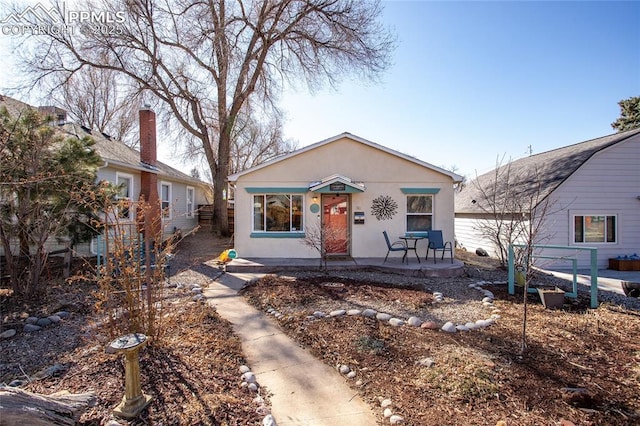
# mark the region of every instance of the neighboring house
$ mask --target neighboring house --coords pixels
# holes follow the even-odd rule
[[[97,181],[103,180],[122,186],[120,197],[131,200],[133,207],[142,194],[148,194],[156,190],[162,210],[162,221],[163,233],[165,237],[177,230],[181,230],[183,234],[195,228],[198,224],[197,205],[211,203],[209,185],[158,161],[156,157],[156,136],[155,113],[148,109],[140,109],[140,152],[104,134],[67,121],[65,111],[58,108],[40,106],[39,110],[54,117],[52,124],[58,127],[65,137],[73,137],[82,138],[89,135],[95,142],[95,149],[105,163],[97,170]],[[14,99],[0,95],[0,106],[6,106],[12,117],[16,118],[22,109],[32,107]],[[95,241],[77,246],[76,250],[79,255],[95,254]],[[125,211],[119,219],[120,223],[134,223],[136,216],[134,207]]]
[[[445,240],[454,241],[454,184],[461,181],[462,177],[414,158],[348,133],[343,133],[238,173],[229,176],[229,183],[234,186],[235,224],[234,244],[239,256],[246,258],[316,258],[320,256],[317,250],[304,244],[304,238],[312,239],[322,228],[326,241],[331,240],[326,246],[329,255],[359,257],[385,257],[387,249],[382,232],[386,230],[393,241],[406,233],[418,234],[433,229],[442,229]],[[419,241],[418,251],[423,259],[426,253],[426,242]]]
[[[576,247],[594,247],[598,249],[598,268],[608,268],[608,258],[640,253],[640,128],[591,140],[512,161],[510,167],[518,177],[511,182],[518,193],[533,193],[539,186],[541,195],[537,206],[538,212],[544,206],[549,207],[539,234],[544,244]],[[480,176],[469,184],[456,196],[455,219],[456,242],[471,252],[481,247],[495,256],[495,245],[480,234],[479,227],[491,221],[491,216],[482,210],[482,195],[478,188],[488,188],[495,176],[495,170]],[[590,264],[589,252],[545,249],[540,255],[578,257],[578,268],[588,268]],[[555,260],[544,259],[536,263],[545,267],[562,269],[571,268],[571,263],[565,260]],[[508,214],[521,214],[515,211]]]

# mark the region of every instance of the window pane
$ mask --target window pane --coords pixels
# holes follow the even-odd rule
[[[302,200],[302,196],[298,195],[292,195],[292,226],[291,231],[298,231],[303,229],[302,213],[303,211]]]
[[[607,242],[616,242],[616,217],[614,216],[607,216],[607,229],[606,233],[607,237]]]
[[[584,226],[585,238],[585,242],[605,242],[605,216],[586,216]]]
[[[412,215],[407,217],[407,231],[410,232],[428,231],[431,230],[432,222],[432,217],[429,215]]]
[[[192,188],[187,188],[186,198],[186,202],[187,216],[189,217],[193,217],[194,210],[194,206],[193,202],[194,198],[194,189]]]
[[[266,195],[266,231],[290,231],[290,200],[288,195],[278,194]]]
[[[584,216],[575,216],[574,219],[574,242],[579,243],[585,242],[584,241],[583,220]]]
[[[432,213],[432,196],[407,196],[407,213]]]
[[[130,178],[122,177],[118,177],[117,181],[117,185],[120,187],[119,192],[119,197],[124,198],[130,198],[130,192],[131,182]]]
[[[260,195],[256,195],[254,198],[254,231],[264,231],[264,196]]]

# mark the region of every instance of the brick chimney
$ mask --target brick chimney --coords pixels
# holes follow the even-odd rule
[[[161,232],[162,226],[160,202],[158,192],[157,159],[156,136],[156,119],[155,114],[152,110],[145,106],[139,113],[140,143],[140,160],[144,168],[149,170],[141,171],[141,178],[140,199],[143,199],[148,205],[146,209],[140,212],[141,216],[139,219],[141,227],[145,235],[145,239],[149,236],[152,241],[157,237],[161,238]]]
[[[157,165],[156,131],[156,117],[154,112],[146,106],[139,111],[140,141],[140,160],[144,163],[154,166]]]

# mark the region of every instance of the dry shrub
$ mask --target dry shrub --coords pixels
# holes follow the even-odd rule
[[[95,292],[96,302],[95,307],[98,313],[105,317],[104,330],[110,338],[132,333],[141,333],[151,337],[152,341],[159,342],[164,334],[160,312],[163,307],[165,274],[166,266],[176,242],[172,239],[162,243],[162,227],[155,227],[158,230],[155,235],[149,235],[149,229],[155,228],[121,221],[121,210],[131,207],[121,202],[105,207],[105,215],[107,222],[104,240],[104,260],[97,270],[97,282],[100,288]],[[138,217],[145,217],[150,205],[141,200],[136,206]]]

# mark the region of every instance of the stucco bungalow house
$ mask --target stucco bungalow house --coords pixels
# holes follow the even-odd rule
[[[539,232],[540,239],[544,245],[597,248],[597,267],[601,269],[609,267],[608,260],[620,256],[640,254],[640,128],[578,143],[516,160],[509,165],[513,171],[511,184],[516,193],[525,194],[540,190],[535,212],[546,206],[547,211]],[[473,251],[480,247],[492,255],[496,255],[496,247],[479,232],[482,225],[491,222],[492,218],[483,204],[483,195],[479,189],[489,187],[496,174],[496,169],[478,177],[467,185],[456,197],[455,208],[455,231],[458,245]],[[539,256],[576,258],[579,268],[590,268],[590,255],[589,251],[545,249],[538,251]],[[568,260],[542,259],[536,264],[553,269],[567,269],[573,266]],[[504,214],[522,214],[517,211],[509,211]]]
[[[315,247],[304,244],[304,240],[322,235],[326,243],[327,255],[357,258],[384,258],[388,250],[382,232],[386,230],[392,241],[408,233],[419,235],[433,229],[443,230],[444,240],[454,241],[454,184],[461,181],[461,176],[349,133],[342,133],[228,177],[229,183],[234,187],[235,223],[234,245],[240,257],[248,258],[319,258],[320,254]],[[419,240],[418,253],[423,259],[427,252],[426,240]]]
[[[131,200],[133,207],[143,193],[149,201],[149,194],[153,192],[157,194],[162,210],[162,230],[165,237],[179,229],[184,234],[194,229],[198,224],[197,205],[211,203],[209,185],[157,160],[155,113],[151,109],[142,108],[139,113],[140,127],[140,152],[119,141],[99,132],[68,121],[65,110],[53,107],[38,107],[42,113],[53,117],[52,125],[57,127],[64,136],[82,138],[89,135],[95,142],[94,147],[104,162],[97,172],[97,181],[105,181],[122,186],[119,197]],[[0,106],[4,106],[15,119],[23,108],[34,107],[12,98],[0,95]],[[75,250],[78,255],[87,255],[96,254],[96,239],[88,243],[79,245]],[[124,211],[118,221],[123,224],[129,223],[133,224],[136,219],[135,208]],[[49,248],[54,251],[58,247],[56,241],[51,241]]]

